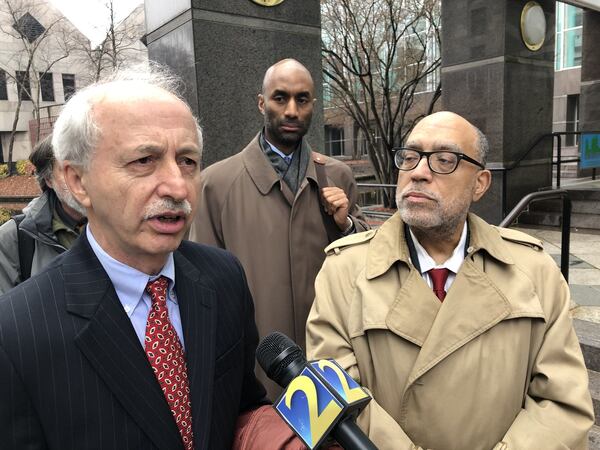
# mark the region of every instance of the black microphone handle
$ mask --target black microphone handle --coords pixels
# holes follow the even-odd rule
[[[346,450],[379,450],[373,443],[363,432],[353,420],[352,418],[348,418],[343,420],[336,425],[332,431],[331,434],[342,447]]]

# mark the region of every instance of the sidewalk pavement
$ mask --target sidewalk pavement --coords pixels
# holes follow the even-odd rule
[[[572,300],[572,306],[571,313],[574,318],[600,323],[600,232],[578,230],[572,229],[570,237],[570,249],[569,284]],[[559,229],[553,228],[526,228],[522,226],[518,228],[514,227],[543,241],[545,250],[551,255],[560,267],[561,234]]]

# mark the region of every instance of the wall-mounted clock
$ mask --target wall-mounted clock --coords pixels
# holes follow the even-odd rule
[[[527,48],[532,51],[536,51],[540,49],[545,41],[546,27],[546,21],[544,11],[540,4],[535,1],[530,1],[522,8],[520,26],[522,39]]]
[[[250,0],[257,4],[268,7],[276,6],[282,3],[285,0]]]

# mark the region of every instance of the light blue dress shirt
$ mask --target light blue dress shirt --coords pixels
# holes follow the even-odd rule
[[[265,138],[265,140],[272,150],[284,160],[288,165],[290,164],[294,154],[294,152],[292,152],[288,155],[287,155],[280,150],[271,143]]]
[[[184,349],[183,333],[179,308],[175,291],[175,272],[173,254],[170,253],[166,263],[159,273],[151,276],[118,261],[106,253],[100,246],[93,236],[90,226],[86,226],[86,234],[91,247],[110,279],[124,310],[131,322],[141,344],[144,348],[144,343],[147,319],[151,308],[151,300],[149,295],[145,290],[147,283],[162,275],[170,279],[167,291],[167,303],[168,315]]]

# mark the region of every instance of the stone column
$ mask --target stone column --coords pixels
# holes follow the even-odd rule
[[[488,136],[490,142],[489,167],[507,167],[517,160],[542,136],[552,132],[552,104],[553,100],[555,1],[540,0],[547,24],[545,42],[538,51],[530,51],[522,41],[520,30],[521,9],[526,2],[471,0],[445,0],[442,5],[442,106],[467,118]],[[543,138],[520,167],[508,173],[506,189],[506,205],[509,211],[524,195],[552,184],[551,171],[552,137]],[[501,197],[504,184],[500,172],[494,172],[492,188],[480,202],[474,206],[473,210],[492,223],[499,223],[503,217]]]
[[[597,48],[600,42],[600,12],[589,10],[585,10],[583,16],[582,62],[581,75],[580,116],[580,122],[579,127],[581,131],[600,131],[600,53]]]
[[[187,88],[185,95],[199,118],[205,132],[204,165],[209,165],[240,151],[261,128],[263,120],[257,109],[257,95],[260,91],[264,73],[269,66],[283,58],[295,58],[307,66],[313,75],[318,99],[308,140],[317,151],[323,147],[322,83],[320,44],[320,2],[316,0],[286,0],[274,7],[261,6],[250,0],[171,0],[167,2],[160,0],[145,0],[147,39],[149,58],[168,65],[185,80]]]

